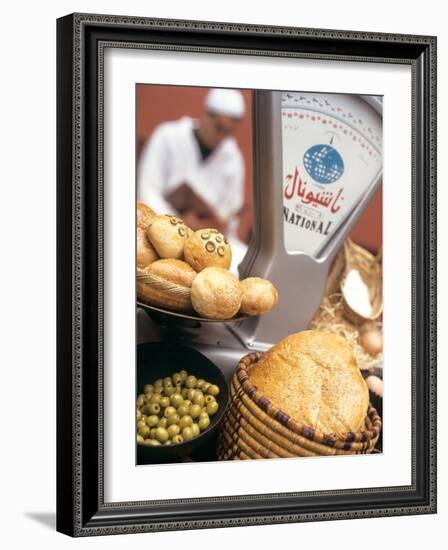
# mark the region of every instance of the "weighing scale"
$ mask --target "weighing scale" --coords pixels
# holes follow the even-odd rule
[[[323,297],[331,262],[382,181],[382,99],[378,97],[338,94],[267,91],[258,90],[253,93],[253,186],[254,211],[253,234],[247,252],[239,267],[240,279],[257,275],[268,279],[278,288],[279,300],[277,307],[266,315],[215,322],[153,308],[137,307],[137,342],[158,341],[178,342],[197,349],[220,367],[228,380],[240,358],[251,351],[264,351],[286,336],[307,328]]]

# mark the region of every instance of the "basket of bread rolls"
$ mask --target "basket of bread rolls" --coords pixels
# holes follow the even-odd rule
[[[351,346],[346,340],[330,332],[307,330],[286,337],[264,353],[251,353],[242,358],[233,373],[230,389],[230,403],[221,425],[218,443],[218,459],[225,460],[257,459],[327,455],[365,454],[373,451],[380,435],[382,423],[377,411],[369,402],[368,387],[360,372]]]
[[[232,258],[231,246],[223,234],[213,228],[204,228],[193,232],[178,216],[157,214],[147,205],[137,202],[137,297],[140,304],[151,308],[158,308],[168,312],[189,314],[198,319],[222,321],[264,314],[276,306],[278,299],[277,290],[271,282],[259,277],[252,277],[241,281],[229,271]]]

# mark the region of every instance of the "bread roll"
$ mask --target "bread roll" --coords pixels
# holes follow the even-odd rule
[[[171,309],[177,311],[192,311],[191,296],[191,286],[193,281],[197,274],[186,262],[175,259],[162,259],[154,262],[144,269],[138,269],[137,274],[137,296],[142,302],[165,309]]]
[[[240,307],[242,295],[239,281],[235,276],[226,269],[214,267],[209,267],[202,270],[194,279],[191,289],[191,298],[192,304],[197,313],[203,317],[211,319],[228,319],[234,316],[238,311]]]
[[[322,432],[343,439],[348,432],[356,432],[363,429],[369,402],[368,388],[359,370],[352,348],[343,338],[331,333],[310,330],[301,332],[288,336],[274,346],[256,363],[249,370],[249,377],[252,382],[266,398],[294,419]]]
[[[137,202],[137,227],[144,229],[146,229],[148,225],[151,220],[156,214],[149,206],[142,202]]]
[[[149,242],[146,236],[145,230],[140,227],[137,227],[137,244],[136,242],[137,266],[140,267],[145,267],[158,259],[158,255],[153,247]]]
[[[231,249],[225,237],[215,229],[201,229],[191,234],[185,243],[184,253],[185,259],[198,273],[207,267],[218,267],[226,269],[230,267],[232,258]]]
[[[257,277],[250,277],[240,282],[242,293],[242,300],[240,308],[241,313],[249,315],[258,315],[266,313],[275,307],[278,301],[278,292],[272,283],[265,279]]]
[[[189,230],[185,225],[182,220],[174,216],[163,215],[153,217],[148,226],[146,232],[148,238],[150,242],[154,247],[161,258],[170,258],[179,259],[183,258],[185,240],[189,234]]]

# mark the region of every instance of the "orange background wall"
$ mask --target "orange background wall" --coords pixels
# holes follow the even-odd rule
[[[136,91],[137,161],[143,145],[156,126],[165,121],[177,119],[185,115],[199,118],[203,110],[204,98],[209,88],[167,86],[139,84]],[[241,239],[247,241],[250,233],[252,214],[252,124],[251,118],[252,95],[250,90],[242,90],[246,106],[246,115],[239,126],[235,136],[237,140],[245,161],[245,206],[240,218],[240,226],[239,235]],[[373,252],[377,251],[382,241],[382,191],[379,189],[351,233],[351,238]]]

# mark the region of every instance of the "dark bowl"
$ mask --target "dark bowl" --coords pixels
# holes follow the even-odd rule
[[[170,376],[174,373],[184,369],[198,378],[203,378],[219,387],[220,392],[216,398],[219,405],[218,413],[210,417],[211,422],[209,427],[198,436],[189,441],[169,446],[164,445],[151,447],[137,443],[137,464],[142,464],[175,461],[196,451],[212,438],[217,430],[226,410],[229,398],[227,383],[219,368],[201,353],[189,347],[161,342],[141,344],[137,346],[137,378],[136,397],[141,393],[145,384],[149,384],[160,378]]]

